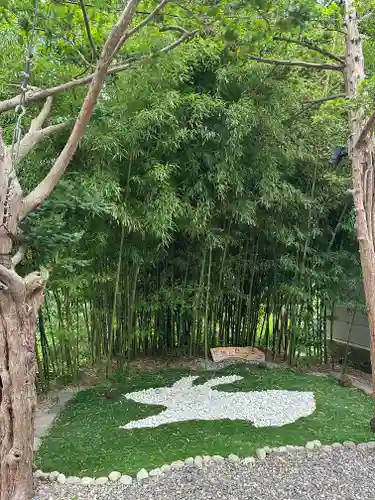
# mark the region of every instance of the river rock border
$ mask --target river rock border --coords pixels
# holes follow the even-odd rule
[[[104,485],[110,482],[119,482],[124,485],[130,485],[134,482],[141,482],[148,479],[152,480],[156,480],[168,472],[186,467],[199,467],[208,466],[221,463],[227,461],[252,467],[257,462],[264,460],[269,455],[273,454],[296,453],[308,453],[318,449],[329,451],[343,447],[363,450],[370,449],[375,449],[375,441],[365,442],[357,444],[351,441],[346,441],[342,443],[334,443],[331,445],[324,445],[317,440],[307,442],[305,446],[288,445],[272,448],[267,446],[257,449],[255,455],[241,458],[235,454],[231,454],[225,457],[219,455],[190,457],[184,460],[179,460],[148,471],[144,469],[139,470],[135,477],[124,475],[120,472],[116,471],[112,471],[109,475],[97,478],[87,477],[66,476],[56,471],[49,473],[37,469],[34,473],[34,478],[39,480],[57,482],[62,485],[66,484],[93,485]]]

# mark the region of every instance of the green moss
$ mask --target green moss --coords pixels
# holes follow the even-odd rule
[[[291,424],[280,427],[258,429],[243,421],[199,421],[171,424],[152,429],[123,430],[118,427],[130,421],[159,413],[160,407],[143,405],[123,399],[109,400],[103,398],[103,388],[99,387],[78,393],[76,397],[63,411],[42,443],[36,460],[39,467],[47,471],[56,470],[69,475],[87,475],[100,476],[115,469],[132,475],[142,467],[150,469],[175,460],[197,455],[204,455],[237,453],[240,457],[252,455],[258,447],[290,444],[303,445],[309,440],[319,439],[323,444],[348,440],[359,442],[374,438],[369,429],[369,421],[372,415],[373,407],[371,398],[357,390],[339,387],[336,379],[312,376],[286,369],[261,370],[255,367],[247,367],[242,365],[219,371],[220,375],[237,374],[245,378],[229,386],[221,386],[219,390],[238,391],[273,389],[307,390],[315,392],[317,410],[310,416]],[[115,387],[123,393],[148,388],[170,385],[182,376],[187,375],[187,371],[172,370],[159,373],[147,373],[134,377],[125,377],[115,383]],[[200,373],[201,378],[197,383],[219,375],[215,373]]]

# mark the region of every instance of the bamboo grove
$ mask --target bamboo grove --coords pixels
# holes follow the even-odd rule
[[[45,304],[39,315],[37,354],[40,389],[46,389],[51,380],[77,381],[81,366],[105,366],[108,374],[139,356],[209,356],[210,346],[246,345],[261,346],[292,365],[315,360],[326,362],[330,355],[330,312],[336,303],[350,306],[358,300],[361,276],[356,244],[352,200],[347,192],[351,185],[349,162],[332,165],[331,155],[335,147],[346,144],[348,103],[344,97],[342,70],[330,56],[344,51],[339,5],[318,8],[314,2],[294,3],[280,21],[279,5],[247,6],[228,12],[215,11],[215,21],[191,41],[170,53],[141,62],[129,71],[109,77],[89,129],[64,178],[49,199],[25,221],[24,231],[28,249],[23,271],[44,265],[51,271]],[[21,166],[24,183],[32,185],[48,170],[47,159],[56,156],[67,135],[63,130],[30,155]],[[67,117],[81,97],[80,89],[64,95],[57,101],[57,114]],[[159,42],[147,31],[137,39],[137,50]],[[283,59],[286,64],[260,64],[263,57]],[[309,60],[307,67],[292,66],[289,60]],[[287,43],[290,37],[309,41],[310,45]],[[362,26],[371,34],[371,19]]]

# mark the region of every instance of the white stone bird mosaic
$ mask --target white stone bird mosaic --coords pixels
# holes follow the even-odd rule
[[[170,387],[154,388],[124,394],[125,398],[139,403],[151,405],[159,405],[166,408],[158,414],[150,416],[143,419],[132,421],[120,428],[128,429],[157,427],[166,424],[187,421],[206,420],[242,420],[250,422],[256,427],[278,427],[292,423],[301,418],[310,416],[316,409],[314,393],[289,390],[273,390],[238,392],[229,392],[219,391],[214,388],[219,385],[230,384],[240,380],[244,377],[233,375],[215,378],[202,384],[192,385],[198,376],[183,377]]]

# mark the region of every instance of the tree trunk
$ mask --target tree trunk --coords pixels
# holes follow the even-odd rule
[[[349,113],[349,123],[350,133],[349,150],[352,156],[352,170],[353,194],[356,216],[357,237],[359,246],[364,288],[370,333],[370,351],[372,370],[372,385],[375,387],[375,267],[374,234],[374,205],[373,201],[374,189],[374,168],[375,146],[372,129],[369,133],[369,137],[359,143],[361,132],[365,129],[365,117],[362,109],[353,108]],[[358,26],[358,15],[355,9],[353,0],[345,0],[345,21],[347,29],[346,82],[347,92],[350,97],[357,97],[359,86],[365,77],[362,44]],[[375,426],[372,425],[372,430],[375,431]]]
[[[33,483],[32,477],[33,439],[34,430],[33,417],[35,405],[35,335],[38,310],[42,302],[46,278],[36,271],[23,278],[18,275],[14,268],[22,259],[24,252],[22,246],[15,252],[13,245],[20,232],[19,221],[23,205],[22,191],[15,172],[15,167],[10,149],[5,146],[0,129],[0,500],[31,500]]]
[[[28,500],[32,498],[33,481],[32,471],[34,431],[33,418],[36,398],[34,382],[35,376],[35,339],[36,317],[34,306],[27,300],[20,302],[15,301],[8,291],[2,291],[0,297],[1,308],[0,315],[0,409],[1,432],[0,437],[0,500]]]

